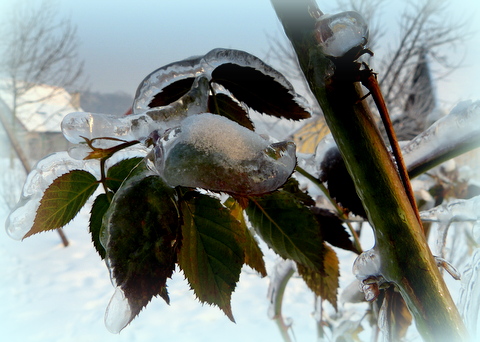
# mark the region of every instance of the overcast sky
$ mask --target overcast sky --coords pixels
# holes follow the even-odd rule
[[[130,1],[118,0],[58,0],[60,15],[69,17],[77,27],[80,40],[80,53],[85,62],[85,73],[88,78],[87,82],[91,90],[105,92],[122,91],[133,95],[140,81],[153,70],[171,62],[195,55],[204,54],[214,48],[219,47],[241,49],[263,58],[268,50],[268,36],[279,36],[283,34],[269,0],[164,0],[160,1],[148,0],[134,0]],[[469,41],[467,49],[451,52],[458,54],[458,58],[462,58],[465,54],[464,67],[453,74],[446,81],[438,84],[439,96],[449,102],[465,99],[480,99],[480,62],[480,0],[449,0],[452,16],[460,18],[473,18],[470,29],[476,33]],[[405,1],[395,0],[382,10],[389,25],[398,20],[398,7]],[[7,13],[7,8],[22,0],[0,0],[0,12]],[[319,7],[326,12],[330,12],[327,6],[333,1],[318,1]],[[40,0],[26,0],[38,3]],[[390,25],[384,31],[391,31]]]

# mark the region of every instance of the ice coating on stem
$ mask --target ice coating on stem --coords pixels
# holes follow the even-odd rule
[[[98,161],[94,160],[76,160],[71,158],[67,152],[57,152],[44,158],[37,163],[27,177],[22,192],[21,197],[14,210],[11,212],[6,221],[6,230],[8,235],[15,240],[21,240],[32,227],[38,207],[45,191],[54,180],[64,174],[77,169],[87,171],[98,177]]]
[[[283,293],[285,289],[286,285],[288,281],[294,273],[296,269],[295,264],[292,260],[284,260],[282,259],[277,261],[274,267],[272,274],[270,274],[270,281],[268,291],[268,296],[270,303],[268,310],[268,316],[271,320],[277,318],[277,310],[281,310],[280,304],[283,298]]]
[[[460,298],[458,306],[467,328],[472,336],[477,336],[479,326],[480,288],[480,250],[478,247],[474,252],[470,262],[466,267],[462,275],[462,287],[460,293]]]
[[[111,333],[117,334],[131,322],[134,316],[131,309],[127,299],[123,291],[120,287],[117,287],[110,301],[106,310],[105,315],[104,321],[107,328]]]
[[[456,200],[449,203],[438,206],[426,211],[422,211],[420,214],[421,219],[426,221],[430,221],[447,223],[457,221],[480,221],[480,196],[478,196],[465,200]]]
[[[480,102],[465,101],[460,103],[446,116],[440,119],[402,148],[405,163],[409,171],[425,164],[443,154],[446,154],[453,149],[474,144],[480,139]]]
[[[369,31],[366,22],[358,12],[348,11],[332,15],[327,14],[320,17],[316,22],[315,35],[318,42],[322,48],[324,54],[328,56],[337,58],[342,57],[351,51],[356,50],[355,54],[361,51],[366,44],[368,40]]]
[[[296,164],[295,145],[291,142],[272,143],[259,135],[224,117],[214,114],[206,113],[190,117],[184,120],[179,128],[173,130],[158,141],[155,151],[156,159],[155,163],[159,172],[170,186],[176,186],[197,187],[212,190],[244,195],[261,194],[273,191],[283,185],[292,173]]]

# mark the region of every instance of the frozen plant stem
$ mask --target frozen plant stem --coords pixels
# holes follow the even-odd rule
[[[375,231],[376,247],[380,254],[382,276],[398,288],[414,317],[419,332],[425,341],[462,341],[468,339],[464,325],[433,258],[425,238],[422,227],[408,198],[401,180],[365,101],[361,86],[353,74],[355,70],[354,61],[339,63],[332,70],[332,61],[325,57],[314,38],[315,19],[309,13],[321,13],[313,0],[299,0],[294,2],[287,0],[271,0],[274,8],[296,52],[301,67],[311,89],[322,108],[328,125],[344,159],[367,213],[369,220]]]

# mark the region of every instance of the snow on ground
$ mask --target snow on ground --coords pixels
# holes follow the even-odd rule
[[[182,275],[178,273],[168,282],[171,301],[170,307],[161,299],[156,298],[118,335],[110,334],[104,326],[104,312],[114,291],[106,266],[94,250],[87,230],[88,210],[83,210],[75,220],[64,229],[71,245],[64,249],[56,232],[38,234],[20,242],[11,239],[4,231],[0,231],[0,328],[1,340],[12,342],[69,341],[81,342],[102,341],[154,341],[172,339],[176,341],[240,341],[281,340],[276,324],[267,317],[268,303],[267,295],[268,279],[260,277],[248,268],[244,269],[238,286],[233,295],[232,306],[236,324],[232,323],[218,308],[200,304],[195,299]],[[288,285],[284,305],[285,315],[294,317],[294,331],[298,341],[315,341],[315,325],[311,314],[313,310],[313,297],[299,279],[295,279]],[[2,224],[8,213],[1,207],[0,217]],[[271,253],[266,257],[271,270],[274,257]]]

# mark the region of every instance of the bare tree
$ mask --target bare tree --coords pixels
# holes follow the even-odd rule
[[[382,23],[382,16],[388,8],[385,0],[337,0],[339,11],[353,10],[361,13],[369,24],[370,37],[368,46],[373,50],[382,50],[386,51],[374,66],[388,107],[394,115],[393,122],[399,139],[410,139],[422,131],[430,124],[428,114],[435,108],[434,89],[432,82],[447,75],[459,67],[463,61],[453,61],[448,56],[448,52],[464,43],[468,36],[466,32],[466,22],[453,18],[448,10],[447,1],[443,0],[433,0],[411,1],[406,3],[404,11],[398,16],[400,23]],[[303,78],[296,63],[296,58],[290,47],[281,40],[271,38],[272,43],[268,52],[268,58],[280,64],[280,70],[293,80],[297,80]],[[395,24],[399,24],[400,34],[395,40],[383,41],[388,30],[395,30]]]
[[[8,95],[9,100],[8,106],[11,110],[11,116],[0,115],[1,122],[17,158],[19,158],[26,172],[29,173],[31,168],[30,163],[16,133],[15,124],[19,108],[28,104],[36,103],[40,104],[56,96],[59,92],[77,85],[82,74],[83,66],[78,57],[78,40],[76,29],[68,19],[58,18],[58,9],[52,1],[44,0],[37,6],[30,2],[24,1],[19,3],[8,17],[0,39],[2,49],[0,57],[0,73],[5,79],[3,83],[3,93]],[[49,91],[43,94],[40,98],[30,99],[24,95],[36,86],[42,84],[51,86]],[[63,236],[62,237],[64,244],[69,244]],[[56,113],[48,113],[49,116]]]

